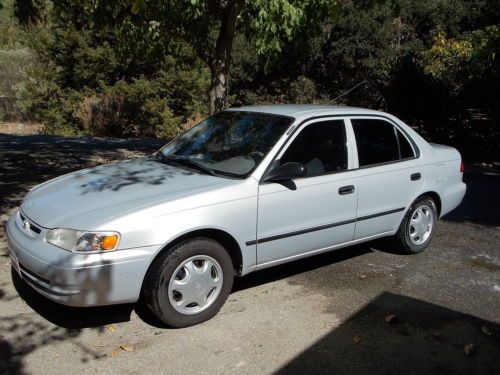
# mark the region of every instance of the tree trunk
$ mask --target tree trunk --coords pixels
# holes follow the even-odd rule
[[[211,78],[209,96],[209,105],[210,115],[214,114],[221,111],[226,107],[227,103],[226,96],[227,98],[228,80],[228,76],[227,72],[229,67],[224,64],[226,63],[219,64],[218,65],[216,61],[214,65],[211,69]]]
[[[227,99],[229,71],[231,59],[231,54],[234,37],[236,29],[236,21],[244,6],[246,0],[234,0],[228,4],[216,42],[214,58],[209,65],[211,72],[211,79],[209,93],[209,109],[211,115],[224,109],[227,104]]]

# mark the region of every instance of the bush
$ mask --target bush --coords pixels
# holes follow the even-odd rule
[[[121,23],[109,28],[103,28],[101,23],[92,17],[91,2],[75,2],[67,6],[68,13],[64,16],[49,12],[47,28],[38,27],[37,32],[30,33],[29,45],[38,58],[38,63],[29,70],[29,79],[19,93],[19,104],[23,111],[45,124],[45,133],[68,135],[76,134],[121,137],[174,137],[182,131],[184,123],[190,122],[195,114],[204,114],[208,112],[206,95],[210,74],[188,45],[159,38],[157,28],[129,22]]]
[[[34,63],[34,54],[29,50],[24,48],[22,49],[0,49],[0,109],[2,120],[30,120],[28,113],[23,112],[18,106],[17,102],[17,98],[25,86],[28,79],[27,71]]]
[[[76,105],[74,115],[78,121],[80,126],[85,133],[100,136],[127,137],[149,137],[164,136],[171,137],[177,135],[180,131],[181,117],[174,115],[168,105],[166,98],[157,97],[156,82],[143,79],[139,79],[130,84],[120,80],[115,86],[104,87],[104,93],[83,97]]]
[[[183,131],[183,124],[190,121],[194,115],[207,113],[206,105],[202,100],[205,81],[202,77],[193,77],[197,72],[161,72],[155,77],[151,79],[143,77],[128,82],[121,80],[110,86],[100,82],[100,87],[94,90],[87,88],[80,90],[61,88],[50,74],[50,69],[32,73],[35,78],[28,84],[23,96],[22,104],[25,111],[33,113],[45,123],[45,132],[51,134],[73,135],[78,134],[118,137],[156,137],[173,138]]]
[[[314,81],[304,76],[300,76],[290,84],[290,97],[291,101],[295,103],[299,103],[312,104],[316,102],[318,95]]]

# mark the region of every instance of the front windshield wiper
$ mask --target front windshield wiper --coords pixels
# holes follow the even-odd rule
[[[155,160],[166,164],[170,164],[168,159],[167,158],[161,151],[158,151],[154,153],[147,157]]]
[[[209,175],[216,176],[217,174],[215,171],[205,166],[204,165],[189,158],[170,155],[168,156],[159,151],[152,156],[157,160],[165,164],[182,165],[197,169],[197,170]]]
[[[223,176],[240,179],[243,177],[235,173],[225,171],[215,170],[208,167],[192,159],[175,155],[171,155],[167,156],[160,151],[151,155],[151,157],[160,162],[166,164],[174,165],[175,166],[182,165],[197,169],[198,170],[209,175],[216,176]]]
[[[213,169],[209,168],[202,164],[192,159],[183,157],[165,156],[167,159],[172,161],[175,163],[188,166],[193,167],[207,174],[214,176],[218,175],[217,174]]]

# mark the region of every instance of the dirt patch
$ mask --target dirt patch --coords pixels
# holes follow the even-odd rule
[[[497,262],[496,263],[494,258],[486,254],[482,254],[477,257],[470,259],[469,261],[472,265],[484,268],[488,270],[495,271],[500,271],[500,266]]]
[[[40,123],[26,123],[4,122],[0,122],[0,133],[8,134],[21,135],[33,135],[40,134],[43,130],[44,125]]]

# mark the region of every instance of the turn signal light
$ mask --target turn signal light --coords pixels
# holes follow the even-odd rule
[[[110,250],[114,249],[118,242],[118,238],[119,239],[117,234],[110,234],[112,235],[107,235],[102,237],[101,240],[101,249],[104,250]]]

